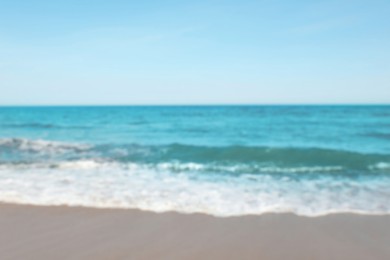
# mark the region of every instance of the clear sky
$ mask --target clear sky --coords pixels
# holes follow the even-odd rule
[[[124,0],[68,0],[64,1],[42,0],[0,0],[0,105],[59,104],[229,104],[310,103],[390,103],[390,0],[339,0],[335,1],[283,0],[256,0],[225,1],[203,0],[181,1],[159,0],[140,1]]]

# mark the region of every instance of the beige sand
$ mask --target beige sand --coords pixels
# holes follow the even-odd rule
[[[269,214],[258,216],[219,218],[199,214],[185,215],[173,213],[158,214],[133,210],[116,210],[58,207],[40,207],[0,204],[0,260],[13,259],[120,259],[300,259],[350,259],[357,260],[390,259],[390,216],[366,216],[345,214],[314,218],[300,217],[290,214]]]

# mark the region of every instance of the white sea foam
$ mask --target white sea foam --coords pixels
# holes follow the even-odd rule
[[[5,138],[0,140],[0,147],[7,147],[19,150],[20,151],[27,151],[41,153],[63,153],[71,151],[81,151],[86,150],[90,148],[90,146],[82,144],[72,143],[68,143],[52,141],[42,140],[34,140],[19,138]]]
[[[257,173],[314,173],[337,172],[342,171],[344,168],[340,166],[316,166],[294,167],[283,167],[271,166],[244,164],[227,165],[213,164],[190,163],[174,162],[156,163],[155,167],[160,170],[183,171],[200,171],[236,173],[256,172]]]
[[[75,161],[65,161],[60,163],[52,164],[52,168],[54,165],[56,168],[65,169],[95,169],[102,166],[102,164],[95,160],[79,160]]]
[[[379,162],[379,163],[372,165],[369,166],[369,169],[372,170],[377,170],[375,169],[384,170],[390,170],[390,163],[383,162]]]
[[[175,211],[186,213],[200,212],[217,216],[233,216],[274,212],[293,212],[300,215],[315,216],[338,212],[354,212],[370,214],[390,214],[390,177],[371,178],[367,177],[357,178],[334,178],[329,175],[316,178],[297,178],[287,175],[283,176],[268,174],[242,174],[238,176],[215,174],[202,174],[197,171],[201,165],[192,163],[183,166],[194,171],[179,171],[172,172],[170,164],[161,164],[157,168],[133,163],[123,164],[93,160],[80,160],[71,162],[60,162],[50,167],[44,164],[26,165],[8,165],[0,168],[0,201],[14,203],[25,203],[39,205],[61,205],[115,208],[133,208],[158,212]]]

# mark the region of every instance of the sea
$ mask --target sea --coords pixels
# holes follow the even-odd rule
[[[122,106],[38,107],[0,107],[0,202],[39,205],[60,205],[105,208],[127,208],[159,212],[202,213],[221,217],[251,215],[259,215],[265,213],[294,213],[298,215],[315,217],[333,213],[390,214],[390,106],[297,106],[249,106]]]

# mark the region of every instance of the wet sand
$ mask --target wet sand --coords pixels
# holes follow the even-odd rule
[[[314,218],[302,217],[291,214],[268,214],[257,216],[218,218],[202,214],[154,213],[135,210],[105,209],[94,209],[78,207],[49,207],[0,204],[0,259],[37,259],[41,260],[48,259],[300,259],[350,259],[357,260],[390,259],[390,216],[368,216],[353,214],[337,214]]]

